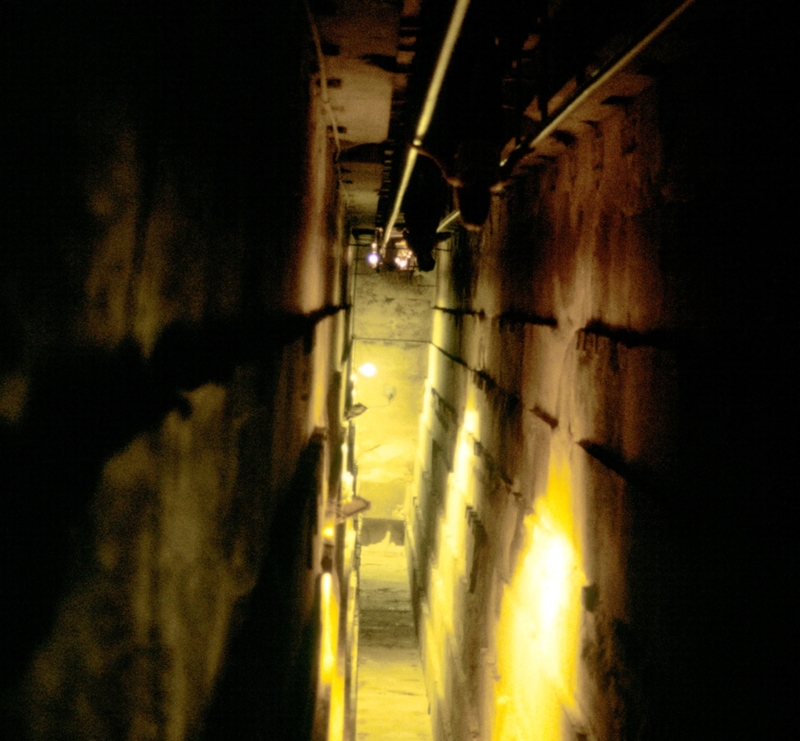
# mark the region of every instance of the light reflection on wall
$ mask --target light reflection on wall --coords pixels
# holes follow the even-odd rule
[[[322,701],[323,707],[327,704],[327,734],[325,738],[329,741],[340,741],[343,735],[344,717],[344,679],[342,671],[342,648],[339,641],[340,631],[338,589],[334,573],[324,572],[320,578],[322,632],[321,633],[320,686],[318,697]]]
[[[470,390],[463,422],[459,431],[452,472],[448,476],[445,510],[440,521],[436,563],[430,574],[429,591],[429,603],[424,613],[426,618],[422,651],[424,656],[429,698],[437,698],[432,704],[432,713],[440,711],[448,683],[443,671],[451,664],[447,653],[454,653],[460,637],[457,633],[466,589],[467,547],[467,507],[474,506],[474,444],[479,438],[479,418],[472,388]]]
[[[488,604],[489,643],[478,658],[487,668],[479,699],[466,693],[465,665],[474,657],[464,655],[467,616],[475,614],[477,594],[470,597],[469,573],[474,564],[476,542],[470,526],[471,516],[489,522],[498,514],[482,511],[487,506],[505,506],[508,524],[516,517],[516,503],[502,504],[496,495],[487,500],[486,481],[491,478],[474,443],[481,442],[485,397],[473,384],[465,384],[465,410],[458,431],[434,544],[425,598],[420,605],[421,616],[420,635],[432,726],[445,736],[449,732],[498,741],[561,741],[586,727],[577,698],[581,589],[585,584],[577,515],[580,502],[574,492],[569,453],[575,445],[556,430],[551,439],[548,471],[534,500],[533,510],[524,521],[525,533],[515,561],[515,570],[503,592],[499,608]],[[431,437],[446,440],[448,420],[439,416],[430,390],[443,386],[439,352],[431,352],[425,404],[420,422],[419,464],[416,471],[415,491],[426,491],[433,468]],[[413,523],[408,532],[411,554],[421,553]],[[408,507],[416,518],[424,512]],[[504,538],[513,534],[504,529]]]
[[[324,684],[331,684],[336,666],[338,630],[338,601],[333,593],[332,584],[332,575],[329,571],[321,575],[321,589],[322,639],[321,666],[321,679]]]
[[[495,713],[492,738],[498,741],[560,741],[565,718],[575,719],[579,714],[576,701],[577,667],[580,621],[580,590],[584,583],[578,539],[573,521],[571,473],[567,457],[555,444],[551,451],[547,490],[535,503],[534,512],[525,521],[526,535],[524,548],[512,581],[505,589],[496,640],[498,678],[495,685]]]

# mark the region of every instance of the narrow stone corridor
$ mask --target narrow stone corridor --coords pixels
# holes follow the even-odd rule
[[[796,652],[786,649],[798,622],[796,595],[797,370],[791,343],[797,321],[798,265],[791,74],[798,41],[786,9],[724,0],[305,0],[282,3],[9,1],[0,13],[0,180],[0,488],[5,506],[0,545],[0,616],[7,627],[0,649],[0,741],[707,741],[793,738]]]
[[[431,331],[436,275],[373,270],[365,261],[367,246],[357,245],[354,284],[354,339],[352,368],[353,400],[367,406],[366,412],[350,423],[356,428],[355,449],[358,493],[371,503],[361,521],[359,535],[360,546],[356,738],[360,741],[421,741],[433,738],[410,594],[404,508],[412,482]]]

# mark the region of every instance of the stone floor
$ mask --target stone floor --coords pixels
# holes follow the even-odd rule
[[[388,534],[382,542],[361,547],[359,606],[360,610],[359,629],[358,688],[356,736],[359,741],[428,741],[432,738],[427,700],[411,608],[404,546],[392,543]]]

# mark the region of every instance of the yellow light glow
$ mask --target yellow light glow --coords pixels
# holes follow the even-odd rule
[[[330,355],[319,348],[331,347],[331,334],[333,330],[333,321],[327,320],[317,324],[315,330],[315,348],[317,348],[313,354],[313,376],[314,380],[311,386],[311,397],[310,410],[313,414],[312,422],[315,427],[327,427],[327,388],[328,370],[330,362]]]
[[[471,409],[467,409],[465,412],[464,423],[463,427],[466,434],[469,436],[477,438],[479,416],[477,410]]]
[[[335,678],[338,632],[338,603],[333,594],[331,573],[325,572],[321,577],[322,646],[321,655],[321,679],[324,684],[331,685]]]
[[[474,445],[479,429],[479,416],[474,393],[469,391],[463,423],[459,432],[453,468],[448,478],[445,512],[439,522],[439,545],[436,561],[429,578],[429,610],[425,615],[424,650],[429,696],[438,703],[443,701],[440,694],[446,683],[444,672],[448,666],[448,655],[453,655],[454,645],[460,637],[456,635],[457,616],[461,612],[467,586],[466,571],[468,525],[466,515],[467,507],[474,505]]]
[[[354,484],[354,480],[352,475],[349,471],[345,470],[342,473],[342,488],[341,497],[343,502],[347,502],[351,500],[354,494],[353,486]],[[347,461],[347,451],[346,446],[343,446],[343,460]]]
[[[526,518],[526,543],[515,574],[504,594],[497,636],[497,669],[499,677],[495,686],[495,713],[492,738],[498,741],[561,741],[563,715],[577,716],[577,665],[580,623],[580,589],[584,582],[578,542],[573,521],[571,474],[567,458],[553,449],[546,493],[536,501],[533,514]]]
[[[344,675],[339,671],[337,671],[332,685],[331,692],[329,716],[329,725],[327,741],[342,741],[344,733],[344,699],[345,695],[344,690]]]
[[[335,533],[334,523],[329,523],[324,526],[322,533],[323,537],[327,540],[332,541],[334,537]]]
[[[374,377],[377,372],[376,366],[372,363],[364,363],[358,368],[358,372],[367,377]]]
[[[327,718],[320,716],[320,720],[327,728],[327,741],[342,741],[344,726],[344,678],[342,670],[344,657],[340,656],[339,633],[340,627],[339,623],[340,615],[338,596],[338,586],[335,576],[329,572],[324,572],[320,578],[321,628],[320,669],[320,681],[317,711],[327,714]]]

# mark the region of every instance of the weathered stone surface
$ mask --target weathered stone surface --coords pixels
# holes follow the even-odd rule
[[[751,606],[722,618],[726,600],[738,591],[739,574],[748,574],[749,594],[778,594],[779,559],[770,534],[780,529],[770,515],[758,517],[750,504],[752,483],[782,476],[747,452],[755,437],[752,419],[768,424],[760,432],[778,446],[779,429],[757,389],[774,375],[748,337],[773,335],[780,321],[755,258],[736,259],[722,243],[743,227],[748,235],[780,230],[750,213],[750,197],[765,214],[781,188],[765,175],[763,198],[740,190],[729,155],[711,133],[719,124],[726,96],[740,98],[721,58],[672,39],[674,53],[654,77],[633,75],[624,105],[608,105],[596,119],[590,106],[565,138],[496,198],[481,237],[456,235],[439,267],[436,312],[430,365],[408,524],[415,600],[435,739],[587,738],[606,739],[685,737],[742,732],[736,719],[745,717],[756,736],[759,721],[732,698],[759,691],[735,669],[731,651],[745,652],[749,666],[765,666],[758,649],[749,646],[748,625],[774,623]],[[543,617],[549,608],[575,628],[560,662],[552,662],[562,638]],[[561,567],[546,544],[554,532],[575,560]],[[753,553],[769,554],[773,576],[754,577]],[[726,137],[753,131],[750,117],[727,121]],[[732,37],[703,42],[729,50]],[[546,596],[556,583],[566,590],[560,597]],[[678,33],[704,33],[686,25]],[[747,522],[756,516],[759,535]]]
[[[296,3],[274,18],[236,2],[226,8],[170,2],[155,10],[141,6],[60,9],[38,2],[14,4],[1,31],[5,61],[0,79],[4,116],[0,132],[15,155],[3,163],[3,184],[16,183],[0,219],[2,301],[0,439],[5,502],[20,526],[3,537],[2,613],[14,627],[3,643],[2,719],[4,739],[166,739],[244,737],[257,727],[286,725],[288,734],[305,734],[315,674],[315,582],[320,561],[320,510],[331,456],[325,443],[311,444],[315,429],[330,428],[330,448],[340,446],[338,397],[329,405],[328,387],[340,372],[343,323],[334,318],[346,281],[338,197],[325,121],[314,90],[307,19]]]

